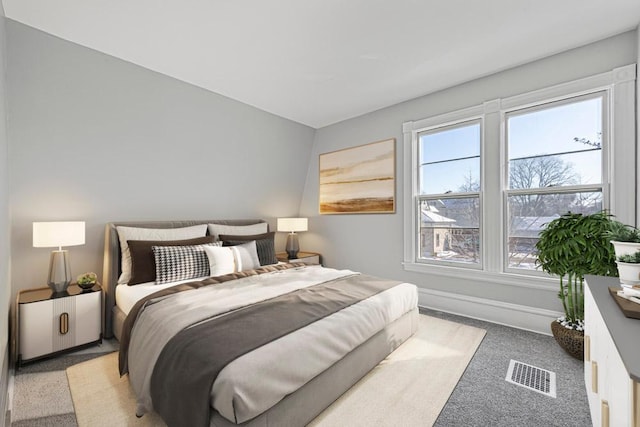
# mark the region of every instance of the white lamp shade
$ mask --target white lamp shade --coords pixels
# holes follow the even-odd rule
[[[308,231],[308,218],[277,218],[277,230],[280,232],[291,232]]]
[[[33,247],[57,247],[81,245],[85,243],[85,221],[59,221],[57,222],[33,222]]]

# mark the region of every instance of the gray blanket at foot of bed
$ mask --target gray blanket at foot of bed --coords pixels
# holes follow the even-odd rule
[[[210,391],[217,375],[226,365],[238,357],[274,340],[365,299],[396,286],[399,282],[386,280],[364,275],[354,275],[306,288],[246,307],[221,317],[215,318],[184,330],[173,337],[164,348],[156,363],[151,380],[151,392],[154,408],[169,426],[208,426],[210,414]]]

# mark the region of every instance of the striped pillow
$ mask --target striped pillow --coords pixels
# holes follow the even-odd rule
[[[261,266],[275,264],[279,263],[275,253],[274,239],[275,231],[257,235],[219,235],[219,239],[223,242],[223,246],[233,246],[245,243],[254,240],[256,241],[256,248],[259,261]]]
[[[260,262],[257,254],[255,241],[250,242],[234,246],[219,247],[211,246],[205,246],[205,251],[209,260],[210,276],[218,276],[247,270],[251,270],[260,267]]]

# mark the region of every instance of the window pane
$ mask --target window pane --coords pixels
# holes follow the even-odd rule
[[[473,159],[455,160],[442,163],[428,164],[420,167],[420,194],[441,194],[451,192],[479,192],[480,166],[478,157]]]
[[[600,165],[601,159],[601,151],[584,152],[519,159],[510,161],[509,170],[509,189],[522,189],[552,187],[583,184],[598,184],[602,182],[601,168],[593,165]]]
[[[420,201],[420,210],[419,258],[431,260],[450,261],[478,264],[480,263],[480,247],[479,218],[480,210],[478,197],[463,198],[432,199]]]
[[[508,268],[537,269],[535,264],[537,257],[535,246],[540,232],[547,223],[567,212],[589,214],[598,212],[602,210],[602,192],[578,192],[580,193],[514,195],[508,197],[508,208],[509,212],[508,225]]]
[[[420,157],[419,170],[420,176],[419,180],[420,194],[438,194],[450,192],[478,192],[480,187],[480,153],[481,131],[479,122],[469,122],[465,124],[442,128],[419,134],[419,151]]]
[[[554,186],[600,183],[602,179],[601,165],[602,139],[602,98],[598,97],[562,105],[557,104],[548,108],[524,113],[512,113],[507,116],[509,167],[509,185],[512,189],[535,188]]]
[[[450,127],[443,130],[437,129],[419,134],[420,150],[420,164],[438,162],[459,158],[471,157],[480,155],[480,124],[476,122],[475,123],[454,127]]]

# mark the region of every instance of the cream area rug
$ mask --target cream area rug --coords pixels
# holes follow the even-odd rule
[[[418,332],[397,349],[310,423],[312,427],[349,426],[380,426],[413,425],[428,426],[434,423],[485,335],[484,330],[420,314]],[[117,352],[72,366],[66,370],[79,427],[110,426],[166,426],[157,414],[150,413],[139,419],[135,417],[135,396],[126,376],[120,379],[117,368]]]

